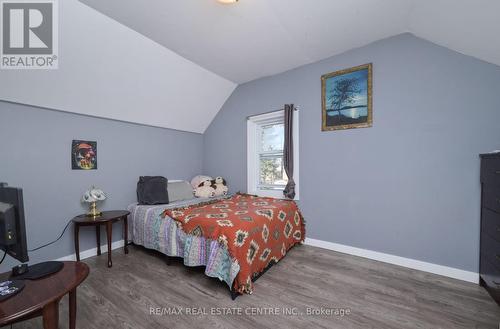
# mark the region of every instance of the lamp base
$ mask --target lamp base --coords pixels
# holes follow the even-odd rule
[[[94,214],[92,213],[87,213],[86,216],[89,217],[98,217],[102,215],[102,212],[98,212]]]
[[[87,213],[87,217],[98,217],[102,215],[102,212],[97,210],[96,203],[97,202],[91,202],[89,206],[89,213]]]

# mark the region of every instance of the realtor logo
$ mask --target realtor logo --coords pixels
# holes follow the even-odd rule
[[[0,16],[2,20],[0,37],[1,35],[0,69],[58,69],[58,19],[57,4],[56,0],[30,0],[26,1],[18,0],[4,0],[0,2]]]

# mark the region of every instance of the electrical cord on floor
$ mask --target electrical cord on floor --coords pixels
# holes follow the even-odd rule
[[[36,251],[43,248],[53,244],[60,240],[63,236],[65,232],[71,223],[72,221],[70,220],[66,225],[63,230],[59,237],[55,240],[33,249],[30,249],[27,251],[31,252]]]
[[[5,251],[3,256],[1,260],[0,261],[0,265],[4,260],[6,256],[7,252],[7,251]]]

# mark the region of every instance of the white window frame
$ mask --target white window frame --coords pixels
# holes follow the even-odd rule
[[[279,198],[284,198],[283,192],[283,188],[279,189],[280,188],[269,189],[259,188],[259,154],[258,150],[260,141],[260,127],[267,124],[279,121],[279,120],[284,121],[284,110],[273,112],[255,116],[249,117],[247,121],[247,192],[255,195]],[[295,110],[293,114],[293,137],[294,159],[294,170],[293,177],[296,184],[295,190],[296,194],[294,200],[299,200],[299,191],[300,187],[299,178],[299,158],[299,111]]]

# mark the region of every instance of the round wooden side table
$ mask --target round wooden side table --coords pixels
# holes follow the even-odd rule
[[[55,329],[59,327],[59,303],[63,296],[69,293],[69,328],[74,329],[76,325],[76,291],[78,286],[85,280],[89,273],[89,268],[85,263],[68,261],[64,263],[63,267],[60,271],[46,277],[36,280],[25,280],[25,287],[21,292],[0,303],[0,327],[30,319],[34,317],[43,316],[43,329]],[[0,275],[0,281],[6,280],[10,277],[10,272]]]
[[[75,253],[78,261],[80,260],[79,247],[79,231],[81,226],[95,226],[96,231],[97,249],[97,256],[101,255],[100,236],[100,229],[101,225],[106,226],[108,257],[108,267],[112,267],[111,249],[112,241],[112,224],[121,220],[124,222],[124,253],[128,254],[127,242],[128,240],[128,221],[127,219],[130,212],[123,210],[114,210],[112,211],[103,211],[100,216],[94,217],[83,215],[76,216],[72,220],[74,224]]]

